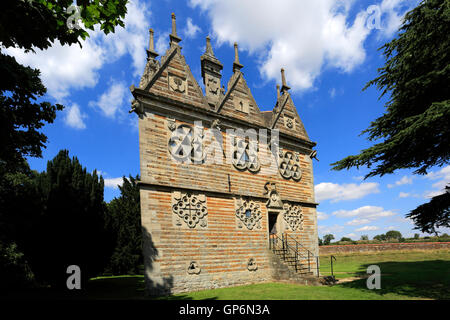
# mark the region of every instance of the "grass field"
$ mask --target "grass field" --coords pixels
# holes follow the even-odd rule
[[[444,299],[450,299],[450,250],[437,250],[433,251],[424,251],[388,252],[368,254],[357,254],[335,255],[337,259],[334,265],[334,271],[336,278],[342,281],[336,285],[315,287],[284,283],[266,283],[179,294],[158,299],[178,299],[195,300],[199,299],[230,300],[268,300],[272,299],[287,300],[375,300]],[[85,291],[79,294],[70,293],[65,296],[58,296],[58,298],[111,299],[146,299],[144,277],[138,275],[134,276],[100,277],[90,280]],[[368,265],[378,265],[381,270],[381,290],[369,290],[366,286],[366,279],[360,279],[349,282],[343,282],[345,278],[365,276]],[[330,270],[329,256],[320,257],[322,275],[330,275]],[[51,294],[39,292],[39,298],[52,297]],[[28,298],[32,298],[34,294],[28,293]]]

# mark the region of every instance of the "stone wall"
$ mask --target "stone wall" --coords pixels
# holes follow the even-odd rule
[[[294,105],[285,82],[272,110],[263,114],[254,99],[240,70],[243,66],[235,61],[227,89],[220,87],[220,63],[207,42],[207,51],[202,57],[202,74],[206,87],[205,95],[190,70],[178,44],[180,38],[171,34],[171,46],[159,62],[155,60],[156,55],[150,47],[147,66],[138,89],[132,86],[133,109],[139,116],[140,173],[141,218],[144,237],[145,280],[151,294],[166,294],[267,281],[274,278],[268,256],[269,214],[277,214],[277,232],[289,233],[314,254],[318,255],[317,221],[311,153],[315,143],[310,140]],[[253,167],[256,154],[249,152],[241,164],[232,163],[231,158],[237,146],[228,143],[227,129],[241,130],[269,131],[275,128],[279,129],[279,142],[274,153],[266,141],[258,140],[257,167]],[[199,148],[198,140],[205,151],[216,142],[222,147],[205,156]],[[248,140],[242,139],[238,143],[249,144]],[[182,154],[183,160],[175,159]]]
[[[450,249],[450,242],[426,242],[422,243],[395,243],[373,244],[346,245],[337,245],[319,246],[319,255],[330,255],[340,253],[367,252],[387,251],[396,250],[422,250],[445,249]]]

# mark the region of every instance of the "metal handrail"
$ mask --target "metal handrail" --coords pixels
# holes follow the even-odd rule
[[[302,245],[297,241],[286,233],[283,233],[281,239],[275,234],[269,234],[269,248],[273,250],[277,250],[277,247],[283,251],[283,260],[287,261],[286,260],[286,254],[291,253],[291,257],[294,258],[294,264],[296,272],[297,272],[301,263],[301,258],[307,258],[308,264],[308,271],[311,272],[311,257],[314,257],[313,253]],[[295,245],[289,244],[288,237],[294,241]],[[316,263],[318,263],[318,257],[316,257]],[[307,252],[301,252],[300,249],[301,249]],[[319,276],[319,271],[316,275]],[[279,242],[282,245],[278,245]],[[319,270],[317,264],[317,270]]]
[[[311,257],[314,257],[314,254],[308,249],[291,236],[289,234],[285,233],[286,243],[288,240],[289,239],[295,242],[297,252],[299,252],[299,248],[304,250],[307,254],[308,267],[308,271],[311,272]],[[299,255],[303,256],[305,255],[301,254]]]

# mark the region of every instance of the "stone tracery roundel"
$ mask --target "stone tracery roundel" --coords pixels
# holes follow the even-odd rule
[[[288,203],[284,203],[283,207],[284,211],[283,216],[284,219],[292,231],[302,230],[303,228],[303,216],[301,208],[299,205],[295,205]]]
[[[174,199],[172,207],[173,213],[177,215],[189,228],[195,228],[199,222],[202,227],[206,227],[206,222],[205,218],[207,214],[206,199],[204,195],[196,195],[189,193],[178,193],[174,194]]]
[[[283,178],[288,179],[292,178],[295,181],[300,181],[302,177],[302,172],[300,168],[299,164],[295,157],[293,153],[289,151],[285,152],[280,151],[280,155],[279,170],[280,173]]]
[[[251,200],[239,200],[237,204],[236,217],[248,228],[246,229],[253,230],[256,226],[257,230],[262,228],[261,223],[262,215],[260,205]]]
[[[176,129],[172,131],[168,147],[170,153],[175,160],[184,163],[203,163],[206,155],[203,146],[203,132],[202,128],[194,128],[189,125],[181,124]]]
[[[253,173],[257,173],[261,168],[257,153],[258,149],[257,142],[253,141],[248,141],[244,139],[236,137],[233,139],[234,149],[232,160],[232,162],[236,169],[243,170],[247,169]]]

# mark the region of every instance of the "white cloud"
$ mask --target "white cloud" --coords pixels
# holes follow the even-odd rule
[[[169,35],[170,33],[166,31],[157,36],[157,40],[155,46],[155,50],[161,55],[165,54],[169,46]]]
[[[366,226],[359,228],[354,231],[360,232],[363,231],[374,231],[379,229],[378,227],[374,226]]]
[[[408,11],[417,5],[419,1],[417,0],[383,0],[380,5],[382,16],[381,34],[384,38],[388,38],[394,35],[403,22],[404,14],[407,10]]]
[[[97,101],[90,101],[88,106],[99,108],[105,116],[115,119],[116,113],[122,113],[121,107],[123,104],[127,93],[129,92],[126,85],[121,82],[113,82],[109,89],[100,96]]]
[[[406,198],[411,196],[411,195],[410,193],[400,192],[398,196],[400,198]]]
[[[340,225],[334,225],[332,226],[318,226],[318,231],[322,234],[334,234],[342,232],[344,229],[344,227]]]
[[[247,49],[252,53],[258,51],[260,55],[260,72],[264,78],[279,81],[281,67],[285,67],[289,84],[296,90],[306,90],[314,87],[314,81],[325,67],[331,67],[346,72],[350,72],[364,62],[366,55],[364,43],[371,31],[366,25],[366,20],[369,15],[364,8],[351,19],[351,11],[354,1],[330,0],[313,1],[305,0],[285,0],[281,2],[269,0],[230,0],[226,1],[216,0],[190,0],[191,6],[200,8],[207,13],[211,21],[213,31],[219,43],[226,43],[231,44],[236,41],[240,44],[241,48]],[[404,11],[398,12],[399,2],[395,1],[384,0],[380,7],[383,14],[387,12],[389,31],[398,25],[398,18]]]
[[[82,48],[77,44],[70,46],[61,46],[58,41],[46,50],[36,49],[36,53],[24,53],[21,49],[11,48],[4,51],[8,54],[13,55],[20,63],[40,70],[42,79],[50,95],[60,102],[69,96],[72,89],[94,88],[99,80],[99,72],[105,63],[113,62],[126,54],[130,55],[132,59],[134,76],[140,75],[144,69],[146,61],[146,55],[145,50],[148,43],[148,24],[150,13],[147,6],[140,0],[131,0],[127,5],[127,14],[124,20],[126,28],[117,27],[115,33],[106,35],[98,28],[94,31],[89,31],[90,37],[84,41],[80,40]]]
[[[119,178],[112,178],[104,179],[104,186],[108,188],[118,189],[118,186],[122,186],[123,182],[123,178],[121,177],[117,177]]]
[[[366,224],[370,222],[370,220],[368,219],[354,219],[346,223],[348,225],[357,225]]]
[[[395,215],[395,213],[391,211],[385,210],[381,207],[375,206],[365,206],[352,210],[342,210],[334,211],[332,214],[338,217],[345,218],[356,217],[373,220],[376,219]],[[355,220],[360,221],[356,219]]]
[[[375,193],[379,193],[378,183],[373,183],[349,184],[341,184],[343,185],[332,183],[325,182],[317,185],[314,187],[316,197],[316,201],[329,200],[332,202],[337,202],[341,201],[348,200],[360,199],[369,194]]]
[[[426,198],[430,198],[444,193],[445,191],[445,186],[449,184],[450,184],[450,165],[449,165],[445,167],[436,172],[432,172],[428,173],[425,177],[430,180],[438,180],[437,182],[433,183],[432,187],[438,190],[433,190],[425,192],[425,196]]]
[[[350,233],[343,236],[346,237],[353,239],[357,237],[358,236],[354,233]]]
[[[329,90],[329,94],[332,99],[336,96],[336,90],[337,89],[333,88]]]
[[[195,38],[195,37],[200,30],[201,30],[200,27],[193,23],[191,18],[187,18],[187,23],[185,28],[183,31],[184,34],[186,38]]]
[[[84,123],[83,119],[87,117],[87,115],[83,113],[81,113],[79,106],[76,104],[71,104],[73,105],[69,107],[63,112],[65,112],[64,121],[68,126],[77,129],[85,129],[86,127],[85,123]]]
[[[329,216],[326,214],[322,212],[317,211],[317,219],[320,220],[326,220]]]
[[[412,184],[412,182],[413,178],[405,175],[399,180],[394,183],[396,184],[388,184],[388,188],[392,188],[394,187],[403,185],[408,184]]]
[[[46,50],[36,50],[36,53],[25,53],[21,50],[16,48],[5,50],[7,54],[14,56],[19,63],[41,70],[41,78],[44,84],[47,88],[49,94],[59,101],[68,96],[71,88],[78,89],[94,87],[97,83],[99,77],[98,72],[105,61],[105,53],[104,49],[93,41],[83,41],[83,49],[79,45],[65,46],[61,46],[58,42]]]

